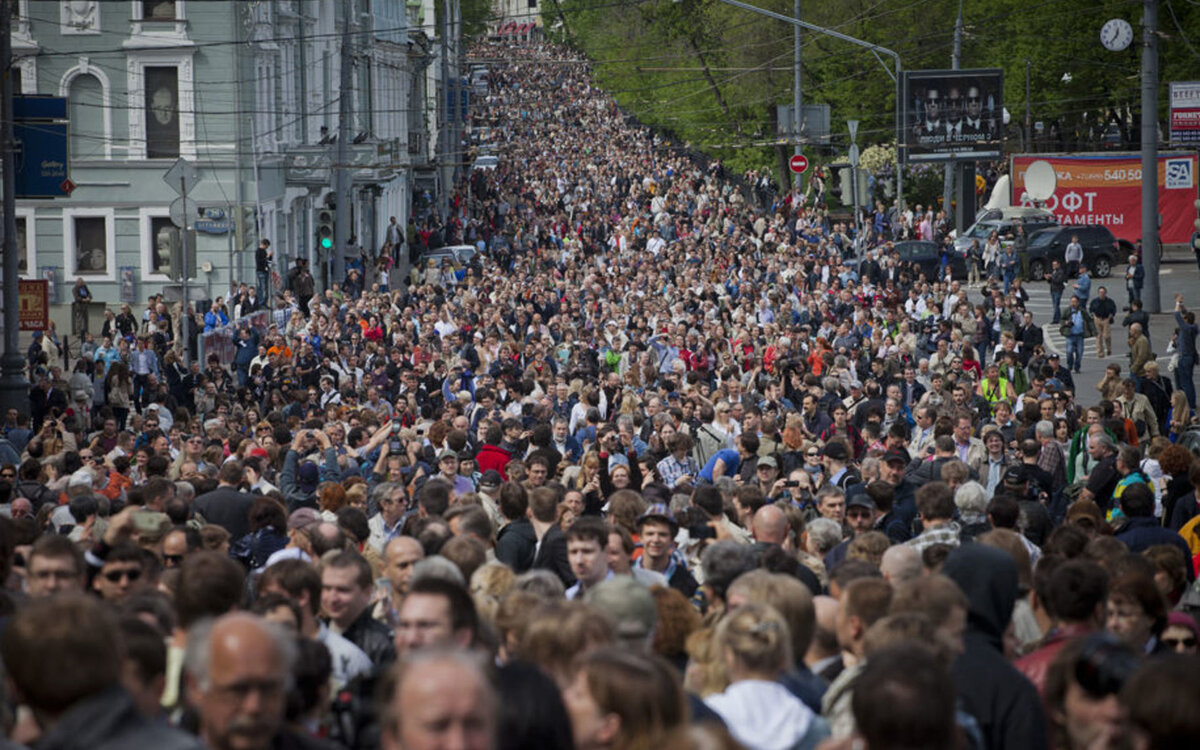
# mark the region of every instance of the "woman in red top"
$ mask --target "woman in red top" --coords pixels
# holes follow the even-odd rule
[[[964,372],[973,373],[975,381],[982,380],[982,368],[981,363],[977,360],[974,348],[969,344],[964,344],[962,350],[962,368]]]

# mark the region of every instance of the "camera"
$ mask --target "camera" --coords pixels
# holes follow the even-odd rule
[[[391,433],[389,437],[389,453],[402,453],[404,450],[404,444],[400,437],[401,425],[393,421],[391,428]]]

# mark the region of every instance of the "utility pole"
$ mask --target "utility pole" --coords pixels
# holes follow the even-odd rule
[[[1032,126],[1031,103],[1031,60],[1025,59],[1025,111],[1024,134],[1024,150],[1028,151],[1032,151]]]
[[[1142,300],[1147,313],[1161,313],[1159,278],[1158,187],[1157,183],[1158,165],[1157,142],[1158,88],[1159,79],[1157,38],[1158,28],[1158,0],[1144,0],[1143,43],[1141,70],[1142,87],[1141,116],[1142,200],[1142,258],[1145,274],[1145,284]]]
[[[351,217],[350,208],[350,174],[349,169],[353,108],[353,66],[354,52],[352,28],[353,19],[352,4],[347,3],[343,6],[343,23],[342,46],[340,58],[340,77],[339,119],[334,173],[335,217],[333,259],[330,267],[333,278],[328,283],[340,283],[345,277],[345,255],[349,242]]]
[[[794,141],[793,154],[801,154],[802,105],[801,26],[793,26],[794,60],[793,114],[792,121]],[[794,0],[794,6],[793,10],[795,19],[799,20],[801,16],[801,0]],[[802,175],[796,174],[794,178],[794,186],[798,191],[802,184]]]
[[[441,82],[440,100],[441,124],[439,131],[440,155],[439,164],[440,186],[438,199],[439,213],[442,220],[448,219],[450,182],[452,178],[452,166],[450,154],[450,132],[451,123],[450,100],[449,48],[450,0],[444,0],[441,24],[440,74]]]
[[[961,53],[963,30],[963,1],[959,0],[957,17],[955,25],[952,58],[952,70],[959,70],[961,66]],[[956,167],[956,162],[952,160],[945,163],[944,172],[943,208],[949,215],[953,201],[954,187],[954,175]]]
[[[11,0],[0,0],[0,166],[2,170],[3,210],[2,224],[3,234],[3,307],[5,326],[3,341],[3,353],[0,357],[0,406],[6,411],[14,407],[21,415],[29,415],[28,383],[22,374],[24,362],[19,348],[18,261],[17,252],[15,206],[15,158],[14,151],[11,34]]]

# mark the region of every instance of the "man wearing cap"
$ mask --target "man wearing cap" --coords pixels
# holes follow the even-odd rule
[[[893,494],[893,502],[891,510],[878,519],[876,526],[885,533],[894,545],[912,538],[912,526],[917,514],[915,499],[915,486],[904,474],[909,461],[903,452],[893,451],[884,455],[881,470],[881,479],[892,486]],[[944,438],[949,439],[949,436],[942,436],[938,439]]]
[[[675,549],[674,540],[678,529],[678,525],[668,506],[662,503],[657,503],[650,506],[638,520],[638,530],[643,546],[643,553],[635,562],[635,567],[645,568],[663,574],[667,579],[670,586],[690,598],[699,586],[687,567],[687,563],[682,554]]]
[[[842,440],[832,440],[826,444],[822,452],[823,463],[828,484],[839,487],[844,490],[847,486],[861,482],[858,472],[849,465],[849,453],[845,444]]]
[[[437,456],[438,476],[445,480],[453,489],[456,496],[461,496],[475,491],[474,482],[469,478],[458,474],[459,462],[459,456],[451,449],[442,449]]]
[[[849,529],[850,535],[831,550],[825,557],[824,561],[827,570],[831,570],[839,563],[845,559],[850,544],[856,536],[873,531],[878,516],[876,506],[870,495],[861,492],[847,497],[845,501],[845,522],[844,527]]]
[[[586,592],[583,601],[598,611],[604,612],[614,624],[617,641],[622,645],[641,653],[648,653],[658,618],[658,610],[653,596],[648,588],[629,576],[614,576],[610,574],[609,579],[602,581]]]
[[[1047,365],[1051,371],[1051,378],[1059,381],[1059,391],[1064,389],[1074,391],[1075,387],[1072,374],[1068,368],[1062,366],[1060,354],[1053,352],[1047,356]]]

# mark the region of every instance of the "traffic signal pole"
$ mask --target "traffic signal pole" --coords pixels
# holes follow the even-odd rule
[[[352,34],[353,4],[345,3],[343,7],[343,26],[340,71],[339,119],[334,174],[335,210],[336,214],[334,246],[331,251],[333,258],[324,258],[331,268],[332,278],[329,283],[341,283],[345,276],[345,254],[348,248],[350,224],[350,197],[349,170],[351,130],[351,120],[353,113],[353,38]]]

